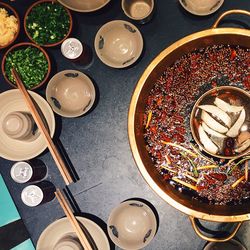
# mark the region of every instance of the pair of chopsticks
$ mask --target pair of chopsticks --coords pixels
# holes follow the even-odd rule
[[[90,243],[90,240],[87,238],[78,222],[68,204],[64,196],[60,190],[58,188],[55,193],[56,196],[59,202],[72,226],[80,242],[84,248],[84,250],[91,250],[93,249]]]
[[[73,182],[73,180],[64,162],[49,133],[45,126],[45,125],[31,97],[25,87],[16,70],[13,67],[12,72],[12,74],[14,77],[17,86],[23,95],[26,103],[37,126],[42,134],[43,134],[50,152],[62,176],[66,184],[67,185],[68,185]]]

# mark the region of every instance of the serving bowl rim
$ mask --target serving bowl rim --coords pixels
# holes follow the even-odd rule
[[[76,8],[74,8],[70,6],[67,4],[63,3],[63,0],[58,0],[58,2],[67,8],[77,12],[87,13],[96,11],[102,8],[108,4],[111,0],[105,0],[105,3],[104,3],[98,7],[90,10],[80,10]]]

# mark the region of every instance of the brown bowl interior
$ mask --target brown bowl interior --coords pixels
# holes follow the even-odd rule
[[[42,3],[50,2],[53,3],[57,3],[57,1],[45,0],[41,0],[32,4],[27,10],[24,17],[24,28],[25,32],[28,37],[32,42],[36,43],[36,42],[30,35],[28,31],[26,26],[27,18],[27,17],[31,11],[33,7]],[[73,21],[72,16],[70,12],[67,8],[64,7],[66,11],[68,14],[70,21],[70,25],[69,30],[66,36],[61,40],[55,43],[42,45],[40,43],[39,46],[48,47],[52,47],[56,46],[60,44],[69,37],[70,34],[72,30],[73,25]]]
[[[0,8],[4,8],[8,11],[10,15],[14,15],[17,19],[18,23],[18,29],[13,39],[9,43],[4,46],[0,46],[0,50],[5,48],[11,45],[17,38],[20,32],[20,19],[18,14],[16,10],[8,4],[1,2],[0,3]]]
[[[48,71],[44,78],[42,82],[30,89],[32,90],[36,89],[40,87],[47,81],[51,71],[51,64],[50,59],[46,51],[42,48],[35,44],[27,42],[22,42],[24,43],[19,43],[14,45],[10,48],[7,51],[4,55],[2,61],[1,67],[3,75],[6,81],[13,87],[17,88],[17,86],[10,81],[7,77],[5,73],[5,64],[6,58],[9,52],[14,51],[12,50],[18,49],[24,47],[32,46],[37,48],[42,51],[46,58],[48,62]]]
[[[198,109],[198,106],[208,97],[213,93],[216,91],[218,93],[225,93],[225,91],[229,91],[235,94],[236,95],[241,96],[242,100],[246,99],[250,100],[250,95],[245,91],[239,88],[237,88],[229,86],[225,86],[214,89],[212,89],[203,94],[196,102],[192,110],[190,117],[190,126],[193,138],[202,150],[214,157],[225,159],[231,159],[236,157],[240,157],[244,155],[250,150],[249,148],[242,152],[242,153],[231,156],[221,155],[217,154],[213,154],[207,151],[204,147],[200,141],[197,129],[196,128],[194,122],[195,115]],[[247,107],[246,105],[247,115],[246,120],[249,120],[249,110],[250,106],[246,103]]]
[[[181,206],[175,204],[171,204],[178,209],[188,214],[192,214],[186,208],[208,215],[206,218],[197,214],[197,217],[216,221],[218,217],[215,219],[209,215],[224,216],[222,221],[231,221],[236,219],[226,217],[228,216],[241,215],[250,213],[250,200],[236,206],[232,205],[223,206],[217,205],[210,205],[204,202],[192,199],[189,194],[182,193],[175,189],[169,184],[165,182],[156,169],[146,149],[146,143],[144,139],[144,125],[143,125],[145,109],[145,102],[153,85],[162,74],[167,66],[170,66],[183,55],[197,49],[212,45],[218,45],[222,44],[227,45],[238,45],[243,47],[250,48],[249,41],[249,36],[234,33],[232,34],[221,34],[219,32],[209,35],[203,33],[201,36],[192,37],[182,44],[175,43],[175,49],[171,51],[153,65],[150,65],[148,69],[152,69],[148,75],[143,80],[143,84],[136,100],[133,125],[134,131],[135,146],[140,157],[137,157],[137,152],[133,152],[136,161],[141,172],[153,189],[167,201],[172,200],[177,201]],[[150,179],[144,175],[145,170],[149,174]],[[161,195],[162,191],[168,196]],[[158,186],[156,188],[151,182],[152,182]],[[131,145],[132,149],[133,150],[133,145]]]

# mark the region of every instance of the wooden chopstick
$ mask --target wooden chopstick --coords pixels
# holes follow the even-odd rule
[[[92,247],[89,242],[83,231],[80,226],[78,222],[68,204],[64,196],[60,190],[58,188],[55,193],[56,196],[59,202],[72,226],[80,242],[84,248],[84,250],[92,250]]]
[[[13,67],[12,71],[16,84],[19,90],[20,90],[24,97],[24,99],[35,122],[36,122],[37,126],[42,134],[43,134],[50,152],[62,176],[66,184],[67,185],[68,185],[73,182],[73,180],[63,160],[50,135],[47,129],[46,128],[44,123],[37,109],[24,85],[17,72]]]

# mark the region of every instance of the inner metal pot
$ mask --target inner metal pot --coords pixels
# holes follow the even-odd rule
[[[144,129],[143,120],[145,109],[145,102],[153,85],[162,74],[166,67],[171,65],[183,55],[195,50],[201,48],[213,45],[238,45],[246,48],[250,48],[250,30],[235,28],[216,28],[223,17],[229,14],[244,14],[250,16],[250,12],[241,10],[232,10],[226,12],[220,16],[211,29],[206,30],[189,35],[176,42],[164,50],[151,62],[142,75],[134,91],[130,105],[128,121],[128,131],[130,144],[133,155],[137,165],[142,175],[153,190],[163,199],[180,211],[190,216],[191,222],[197,234],[205,240],[216,241],[226,241],[233,237],[236,233],[243,221],[250,220],[250,200],[243,204],[222,206],[220,205],[210,205],[193,199],[188,195],[182,193],[176,190],[170,185],[165,183],[155,168],[151,159],[146,149],[146,143],[143,136]],[[227,237],[220,239],[209,238],[203,235],[198,229],[196,223],[195,218],[218,222],[239,222],[232,234]]]

